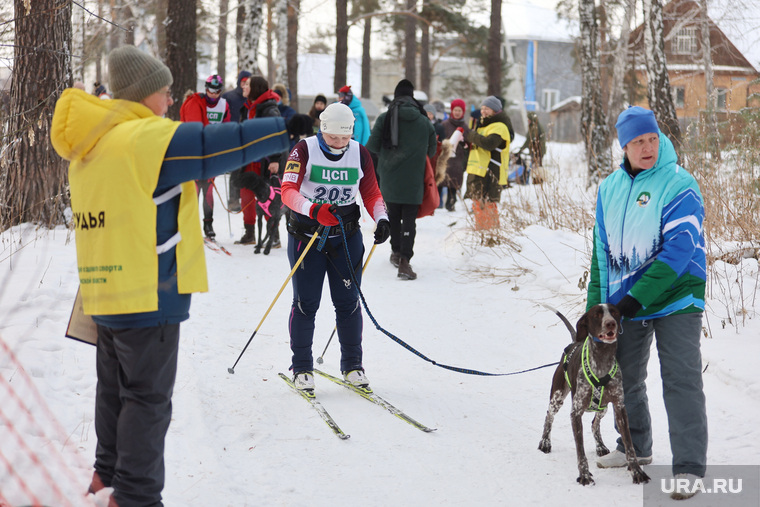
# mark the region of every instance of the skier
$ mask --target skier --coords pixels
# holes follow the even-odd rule
[[[362,356],[362,317],[360,300],[349,270],[353,270],[357,283],[361,282],[361,267],[364,250],[359,221],[360,211],[357,199],[359,195],[376,224],[374,236],[376,244],[386,242],[391,232],[385,205],[378,187],[371,155],[359,142],[351,139],[355,121],[351,109],[343,103],[333,103],[320,114],[320,133],[298,142],[288,157],[282,187],[282,201],[289,209],[287,216],[288,242],[288,256],[292,268],[303,251],[310,238],[323,225],[320,235],[327,234],[328,238],[322,251],[312,247],[293,276],[293,300],[289,323],[294,383],[298,389],[312,391],[314,387],[312,348],[315,318],[321,299],[323,280],[327,277],[336,314],[337,332],[341,347],[340,367],[345,379],[356,386],[367,387],[369,383],[363,369]],[[342,218],[351,265],[346,258],[343,235],[336,215]]]
[[[212,75],[206,78],[205,93],[194,93],[187,96],[180,109],[180,120],[184,122],[200,122],[205,125],[228,122],[230,121],[230,110],[226,100],[220,96],[223,88],[223,81],[220,75]],[[197,193],[203,192],[204,225],[203,230],[207,238],[214,239],[215,235],[213,228],[213,198],[214,178],[196,181]]]

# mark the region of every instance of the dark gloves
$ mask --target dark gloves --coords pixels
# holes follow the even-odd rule
[[[390,232],[390,228],[389,221],[385,219],[381,219],[376,225],[376,229],[374,235],[375,240],[374,243],[379,244],[383,243],[389,238]]]
[[[334,214],[337,209],[333,204],[326,203],[322,204],[312,204],[309,215],[311,219],[316,219],[321,225],[329,227],[330,226],[334,226],[339,224],[338,220]]]
[[[309,115],[301,114],[293,115],[288,122],[287,127],[288,132],[293,138],[299,139],[303,135],[309,135],[313,133],[313,128],[314,120]]]
[[[617,305],[616,305],[620,312],[621,312],[622,316],[630,319],[636,316],[639,310],[641,310],[642,306],[635,298],[629,295],[625,295]]]

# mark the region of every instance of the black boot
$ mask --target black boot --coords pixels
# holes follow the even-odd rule
[[[246,245],[255,243],[255,224],[244,224],[245,230],[244,234],[239,241],[236,241],[237,244],[242,244]]]
[[[214,219],[204,219],[203,229],[204,231],[205,236],[210,239],[214,239],[215,237],[215,233],[212,226],[213,220]]]
[[[408,259],[402,256],[400,258],[398,270],[397,277],[404,280],[415,280],[417,277],[416,273],[413,271]]]

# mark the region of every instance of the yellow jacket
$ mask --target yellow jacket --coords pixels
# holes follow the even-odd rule
[[[504,148],[497,148],[492,151],[489,151],[473,143],[471,147],[466,170],[468,174],[472,174],[482,177],[486,176],[490,166],[497,170],[499,185],[506,185],[508,180],[510,136],[509,131],[505,123],[498,121],[494,121],[484,126],[479,127],[475,132],[481,136],[487,137],[493,134],[497,134],[504,140],[506,144]]]
[[[51,141],[56,152],[70,162],[69,177],[81,291],[85,315],[125,314],[156,311],[158,307],[158,253],[161,248],[169,249],[176,244],[178,293],[185,294],[208,291],[203,241],[200,228],[196,191],[192,181],[185,182],[175,190],[181,192],[177,232],[169,244],[157,245],[155,192],[166,149],[180,123],[159,117],[142,104],[121,100],[101,100],[80,90],[66,89],[56,105],[51,132]]]

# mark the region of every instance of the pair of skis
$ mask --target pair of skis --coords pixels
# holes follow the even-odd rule
[[[369,387],[365,388],[355,386],[349,382],[319,370],[314,370],[315,373],[358,394],[365,399],[385,409],[397,417],[418,429],[424,432],[434,432],[435,428],[430,428],[410,417],[387,401],[376,394]],[[344,440],[350,438],[350,435],[344,433],[324,407],[317,399],[315,393],[308,391],[300,390],[296,388],[292,380],[285,374],[279,372],[279,375],[290,387],[308,401],[335,434],[335,435]]]

